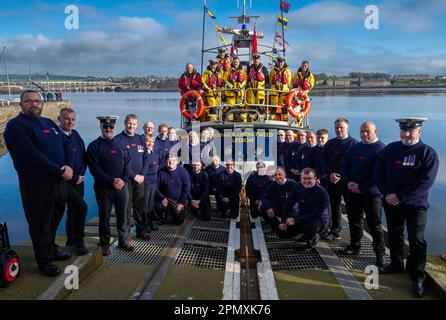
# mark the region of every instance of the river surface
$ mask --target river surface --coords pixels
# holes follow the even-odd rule
[[[426,234],[429,252],[446,252],[446,171],[445,167],[446,153],[446,137],[445,133],[446,115],[446,94],[434,93],[433,94],[405,95],[347,96],[315,96],[312,100],[312,108],[310,112],[310,124],[313,129],[327,128],[333,138],[333,121],[339,117],[347,117],[350,122],[350,134],[359,140],[359,126],[363,121],[370,120],[377,124],[379,137],[385,144],[399,139],[399,130],[395,118],[411,116],[429,117],[422,130],[422,140],[436,150],[440,159],[440,169],[435,184],[430,192],[430,204]],[[72,107],[77,113],[77,128],[87,145],[99,136],[100,132],[96,115],[113,114],[120,117],[116,131],[118,133],[123,130],[123,120],[126,114],[133,113],[139,117],[141,123],[138,129],[142,134],[142,121],[152,120],[156,125],[163,123],[176,127],[180,126],[179,97],[178,93],[81,93],[77,94],[67,94],[63,97],[71,100]],[[22,208],[18,186],[18,180],[10,156],[7,154],[0,158],[0,195],[2,202],[0,209],[0,221],[7,221],[10,232],[10,237],[13,244],[29,239],[28,228]],[[97,215],[97,205],[94,197],[92,176],[87,171],[85,199],[89,205],[88,218]],[[59,234],[64,232],[65,220],[59,228]]]

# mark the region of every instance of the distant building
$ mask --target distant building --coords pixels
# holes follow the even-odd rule
[[[396,81],[429,81],[430,79],[428,74],[401,74],[397,75],[394,75],[393,79],[391,80]]]
[[[391,85],[391,83],[389,80],[385,79],[361,79],[360,82],[360,87],[387,87]]]
[[[436,79],[437,81],[440,80],[446,80],[446,75],[439,75],[435,77],[435,81]]]

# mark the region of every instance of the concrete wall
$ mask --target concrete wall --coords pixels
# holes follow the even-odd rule
[[[4,155],[7,152],[4,140],[3,135],[7,122],[11,119],[18,115],[21,110],[20,105],[16,102],[12,102],[7,106],[2,106],[0,103],[0,156]],[[51,101],[44,104],[43,116],[53,119],[55,121],[57,121],[57,117],[60,109],[70,107],[70,101]]]

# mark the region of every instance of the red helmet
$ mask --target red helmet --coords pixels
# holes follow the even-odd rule
[[[302,87],[303,90],[309,90],[311,86],[310,85],[307,79],[304,79],[301,87]]]

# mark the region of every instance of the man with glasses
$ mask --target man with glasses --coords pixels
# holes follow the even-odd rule
[[[90,171],[94,178],[94,188],[98,205],[99,219],[99,228],[100,244],[103,256],[110,255],[110,240],[111,236],[110,219],[113,205],[115,209],[117,227],[119,239],[118,243],[119,247],[125,251],[133,251],[134,247],[131,245],[130,236],[130,220],[126,213],[129,198],[129,194],[126,183],[129,179],[130,173],[130,161],[129,152],[121,142],[114,138],[114,132],[117,116],[98,116],[102,135],[91,143],[87,149]]]
[[[328,213],[329,199],[326,190],[320,186],[316,184],[316,172],[311,168],[304,168],[300,177],[301,183],[291,190],[289,196],[286,200],[281,213],[281,221],[278,227],[277,235],[281,238],[290,238],[298,235],[303,234],[307,240],[307,246],[306,250],[311,250],[315,248],[320,238],[319,232],[323,230],[328,225],[329,219]]]
[[[427,219],[428,199],[428,193],[434,182],[438,172],[439,164],[438,156],[434,149],[420,141],[422,123],[428,119],[424,118],[404,118],[395,120],[399,123],[401,141],[391,143],[385,147],[379,156],[374,175],[377,185],[383,197],[383,204],[387,221],[391,263],[380,269],[381,273],[400,273],[404,271],[405,246],[404,241],[404,225],[407,226],[410,254],[406,263],[406,269],[410,272],[413,283],[413,291],[416,297],[422,297],[425,292],[423,286],[425,276],[426,254],[426,242],[424,238],[424,233]]]
[[[4,138],[18,176],[22,203],[29,229],[35,255],[40,272],[47,276],[55,276],[63,272],[51,261],[58,260],[68,260],[72,255],[53,246],[55,238],[57,225],[55,219],[56,211],[66,203],[67,189],[66,182],[73,178],[71,145],[68,139],[64,139],[63,134],[57,125],[50,119],[41,116],[44,106],[40,94],[33,90],[26,90],[20,96],[21,113],[8,122],[4,134]]]
[[[148,134],[150,134],[154,135],[154,123],[150,121],[146,121],[148,122],[144,123],[143,128],[143,133],[144,131],[143,136],[144,136]]]
[[[286,142],[285,139],[285,131],[283,130],[278,130],[277,133],[277,165],[283,167],[284,165],[284,160],[283,149],[282,149]]]

